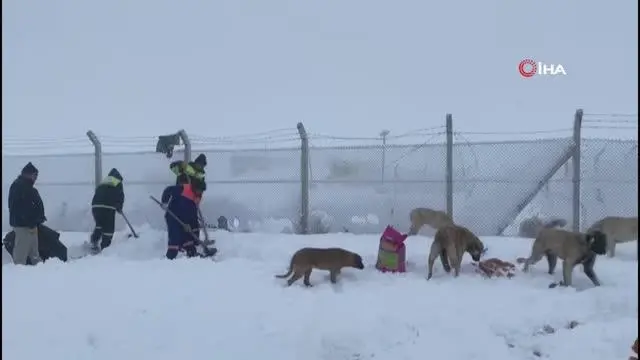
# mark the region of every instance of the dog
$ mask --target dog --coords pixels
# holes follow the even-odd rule
[[[638,217],[624,217],[610,216],[602,219],[593,224],[587,231],[599,231],[605,234],[607,238],[607,255],[611,258],[615,256],[615,252],[616,244],[633,241],[638,239]]]
[[[558,258],[563,259],[563,280],[559,285],[566,286],[571,286],[573,268],[579,264],[583,264],[583,271],[595,286],[600,286],[600,282],[594,270],[596,255],[604,255],[606,252],[606,235],[599,231],[594,231],[587,233],[572,232],[559,229],[544,229],[540,231],[533,244],[530,256],[524,262],[523,272],[527,272],[530,266],[541,260],[543,256],[546,256],[548,263],[548,274],[554,273]]]
[[[546,221],[544,221],[537,216],[533,216],[524,220],[520,223],[518,235],[519,237],[530,238],[535,238],[540,230],[547,228],[561,228],[567,225],[567,220],[560,218],[552,218]]]
[[[453,221],[449,215],[442,211],[434,210],[427,208],[414,208],[410,213],[410,220],[411,224],[410,229],[408,235],[416,235],[423,225],[427,225],[436,230],[444,226],[448,225],[453,224]]]
[[[288,272],[274,277],[282,279],[289,277],[292,273],[293,275],[287,282],[287,286],[291,286],[294,282],[303,277],[304,286],[311,287],[310,276],[313,269],[326,270],[330,271],[330,280],[333,284],[337,283],[337,277],[340,273],[341,269],[345,267],[350,267],[362,270],[364,266],[361,256],[353,252],[340,248],[313,248],[307,247],[296,251],[291,258]]]
[[[465,252],[469,253],[474,261],[479,261],[481,256],[485,251],[484,245],[480,239],[468,229],[458,225],[450,224],[439,228],[436,233],[430,249],[428,260],[428,271],[427,280],[431,279],[433,272],[433,268],[436,258],[440,257],[442,263],[445,271],[449,274],[453,266],[455,278],[459,276],[461,266],[462,258]]]

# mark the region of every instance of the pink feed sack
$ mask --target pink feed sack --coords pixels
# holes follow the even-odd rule
[[[402,234],[390,225],[388,225],[384,231],[380,239],[378,257],[376,264],[377,269],[383,272],[397,272],[402,273],[406,272],[406,247],[404,243],[408,236],[407,234]]]

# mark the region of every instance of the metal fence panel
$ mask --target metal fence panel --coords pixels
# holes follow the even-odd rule
[[[428,144],[406,145],[385,145],[326,147],[312,147],[310,156],[311,166],[311,221],[317,224],[324,222],[331,225],[324,227],[324,231],[347,231],[355,233],[379,233],[388,224],[392,224],[401,229],[409,229],[409,212],[416,207],[445,208],[446,151],[443,134]]]
[[[445,134],[436,133],[421,144],[409,145],[387,144],[361,146],[311,147],[309,160],[310,176],[310,198],[309,233],[348,231],[358,233],[379,233],[389,223],[406,232],[409,226],[409,212],[417,206],[446,211],[447,150]],[[458,135],[452,147],[453,219],[480,235],[516,235],[520,221],[532,216],[565,218],[571,229],[572,209],[572,164],[570,158],[573,142],[571,138],[502,142],[464,143]],[[301,151],[299,147],[284,149],[264,149],[238,150],[193,150],[193,157],[205,152],[208,159],[207,175],[208,191],[201,209],[211,224],[221,215],[239,218],[241,231],[299,232],[301,206]],[[637,216],[638,141],[621,141],[605,139],[583,139],[581,143],[580,223],[583,230],[602,217],[611,215]],[[40,170],[37,186],[44,200],[49,225],[62,231],[88,231],[94,226],[89,209],[94,187],[94,154],[66,155],[3,156],[3,200],[5,209],[10,184],[29,160]],[[183,151],[176,151],[171,159],[160,153],[150,152],[101,154],[104,176],[113,167],[117,167],[124,177],[126,197],[125,211],[134,224],[148,223],[154,227],[164,228],[163,212],[148,199],[149,195],[160,196],[164,187],[176,180],[169,168],[169,162],[183,159]],[[9,230],[8,211],[3,211],[3,231]],[[118,218],[117,229],[124,229],[124,223]]]
[[[606,216],[637,216],[638,212],[638,143],[634,141],[622,141],[599,139],[583,139],[582,143],[581,190],[582,205],[581,210],[581,229],[586,230],[590,225]]]
[[[567,160],[572,148],[572,139],[551,139],[527,141],[473,143],[458,143],[454,145],[454,163],[462,159],[468,163],[463,172],[458,170],[453,174],[454,190],[454,221],[469,228],[479,235],[498,235],[503,233],[516,223],[521,213],[540,191],[547,179],[552,177]],[[570,214],[562,214],[565,218]]]

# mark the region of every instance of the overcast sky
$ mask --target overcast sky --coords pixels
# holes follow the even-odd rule
[[[376,136],[383,128],[397,134],[413,129],[443,125],[445,112],[453,113],[457,131],[520,131],[570,128],[574,111],[581,106],[589,113],[637,113],[638,85],[638,1],[623,0],[595,1],[574,0],[550,1],[463,0],[459,1],[387,0],[310,1],[248,0],[121,0],[99,1],[75,0],[3,0],[2,5],[2,125],[3,137],[20,138],[82,136],[89,128],[102,135],[127,136],[155,135],[184,128],[191,133],[204,136],[233,135],[291,127],[301,120],[309,132],[348,136]],[[524,80],[516,69],[523,58],[564,66],[567,76],[539,76]]]

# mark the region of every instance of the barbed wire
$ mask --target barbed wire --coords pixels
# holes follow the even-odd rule
[[[300,136],[296,129],[284,128],[268,131],[229,136],[191,136],[190,140],[194,150],[217,150],[221,147],[232,147],[239,150],[244,146],[251,147],[256,149],[281,147],[286,148],[298,146],[300,142]],[[3,153],[13,153],[17,155],[23,152],[38,152],[47,154],[47,150],[55,150],[61,154],[66,150],[68,154],[72,150],[84,152],[92,152],[93,146],[87,137],[51,137],[23,138],[3,137],[2,146]],[[434,127],[420,128],[395,135],[379,136],[339,136],[312,132],[308,134],[310,139],[314,139],[314,146],[319,147],[325,145],[331,147],[334,142],[344,147],[346,142],[366,142],[360,145],[381,145],[384,138],[388,143],[407,139],[419,139],[420,144],[425,144],[423,139],[428,138],[427,142],[432,141],[432,136],[439,136],[444,134],[445,126],[432,126]],[[125,152],[134,151],[138,152],[148,148],[150,152],[154,151],[158,140],[158,136],[121,136],[106,135],[99,136],[104,152]],[[637,129],[637,115],[631,114],[586,114],[584,129],[631,130]],[[462,139],[468,144],[473,143],[468,138],[476,135],[495,136],[520,136],[549,134],[572,133],[574,128],[556,128],[558,129],[523,131],[455,131],[457,138]],[[499,142],[505,139],[494,139]],[[636,120],[628,119],[636,116]],[[416,145],[409,143],[405,145]]]
[[[581,128],[586,129],[607,129],[611,130],[622,129],[638,129],[638,126],[584,126]]]
[[[633,124],[637,124],[638,122],[637,120],[623,119],[603,119],[597,118],[595,119],[583,119],[583,123],[596,123],[617,124],[626,124],[630,123]]]
[[[602,116],[609,117],[617,118],[622,117],[633,117],[638,118],[638,114],[624,113],[583,113],[583,120],[585,116],[586,117],[596,116],[597,117],[604,117]]]
[[[559,129],[544,130],[522,131],[492,131],[488,132],[476,131],[456,131],[455,133],[459,134],[472,135],[529,135],[546,134],[566,132],[573,132],[573,128],[561,128]]]

